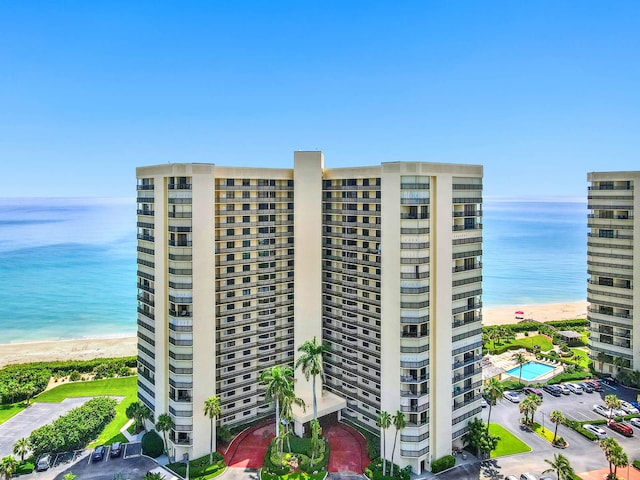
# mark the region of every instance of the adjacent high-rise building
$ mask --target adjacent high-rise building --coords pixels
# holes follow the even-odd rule
[[[480,414],[481,359],[482,229],[482,166],[432,163],[392,162],[370,167],[325,169],[322,152],[295,152],[293,169],[219,167],[211,164],[171,164],[138,168],[138,278],[139,398],[157,414],[170,413],[176,425],[169,435],[173,454],[205,455],[209,447],[209,422],[202,413],[205,399],[216,394],[222,401],[222,412],[216,424],[232,426],[273,415],[273,406],[267,404],[258,375],[274,364],[294,364],[300,344],[315,337],[331,347],[324,359],[325,382],[317,385],[319,415],[343,417],[377,434],[376,417],[380,411],[403,412],[408,424],[400,433],[395,463],[412,466],[415,473],[428,469],[430,461],[448,454],[467,429],[468,420]],[[294,411],[298,433],[311,418],[311,383],[296,371],[296,392],[310,407]],[[390,441],[385,455],[391,456]]]
[[[589,277],[587,286],[588,318],[591,332],[589,342],[591,357],[597,370],[615,376],[620,368],[640,369],[640,326],[637,321],[640,316],[640,269],[638,263],[640,252],[640,221],[634,218],[636,212],[640,212],[640,195],[635,195],[635,191],[640,185],[640,171],[630,172],[593,172],[588,174],[589,187],[588,196],[588,223],[587,260]]]

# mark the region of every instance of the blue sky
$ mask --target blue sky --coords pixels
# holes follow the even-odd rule
[[[585,196],[587,171],[640,169],[640,1],[399,1],[246,2],[238,1],[166,2],[162,1],[50,2],[0,0],[0,160],[4,179],[0,196],[134,196],[135,166],[174,162],[209,162],[224,165],[291,167],[294,149],[323,149],[326,167],[376,164],[386,161],[428,161],[484,164],[486,196],[557,195]]]

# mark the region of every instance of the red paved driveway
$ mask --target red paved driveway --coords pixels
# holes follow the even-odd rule
[[[269,420],[249,428],[237,436],[228,447],[226,451],[221,452],[225,459],[225,463],[230,467],[249,469],[258,469],[262,467],[264,459],[269,443],[275,436],[275,425],[274,420]]]
[[[370,462],[368,457],[365,438],[355,429],[343,423],[337,423],[327,426],[323,430],[323,436],[328,438],[330,447],[329,472],[350,472],[362,474]]]

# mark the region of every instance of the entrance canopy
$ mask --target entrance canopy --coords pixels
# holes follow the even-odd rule
[[[331,392],[326,391],[322,391],[322,394],[317,396],[317,408],[318,418],[339,411],[347,406],[346,400]],[[313,419],[313,400],[312,396],[303,396],[302,399],[306,404],[306,408],[305,412],[300,406],[294,405],[292,407],[294,420],[296,424],[296,433],[298,430],[298,426],[301,426]]]

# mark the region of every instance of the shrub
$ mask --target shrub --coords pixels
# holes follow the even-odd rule
[[[83,448],[101,432],[104,428],[115,416],[115,407],[117,403],[113,398],[99,397],[90,400],[81,406],[71,410],[65,415],[58,418],[51,423],[34,430],[29,437],[33,454],[36,457],[45,452],[56,453]]]
[[[634,460],[633,460],[632,464],[636,469],[640,469],[640,460],[636,460],[638,459]]]
[[[578,327],[588,327],[588,319],[571,319],[569,320],[554,320],[545,322],[546,325],[552,326],[559,330],[574,329]]]
[[[436,460],[431,463],[431,471],[435,474],[448,469],[455,465],[455,457],[452,455],[448,455]]]
[[[142,453],[152,458],[157,458],[162,454],[164,450],[164,446],[163,441],[161,437],[155,430],[151,430],[143,435],[141,442],[142,449]]]
[[[77,370],[73,370],[70,374],[69,376],[69,380],[72,381],[77,381],[81,379],[82,378],[81,375]]]
[[[216,437],[220,440],[225,443],[228,443],[233,437],[234,436],[228,426],[224,425],[219,427],[216,430]]]
[[[195,479],[199,477],[204,477],[209,476],[225,467],[224,458],[219,452],[213,452],[213,463],[209,465],[209,454],[190,461],[189,466],[190,471],[189,474],[190,478]],[[182,462],[177,462],[166,465],[168,468],[182,477],[186,479],[186,464]]]

